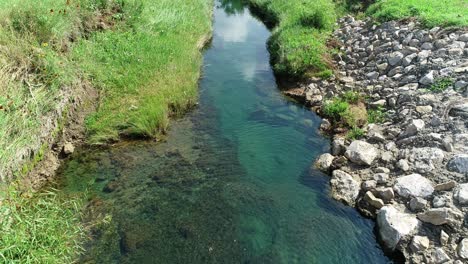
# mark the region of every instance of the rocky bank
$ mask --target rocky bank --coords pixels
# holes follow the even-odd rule
[[[316,162],[317,167],[331,174],[332,196],[359,209],[363,214],[376,219],[379,238],[386,249],[402,251],[408,263],[468,263],[468,46],[468,30],[459,28],[424,28],[416,20],[394,21],[378,24],[369,19],[362,21],[356,20],[352,17],[345,17],[339,20],[339,27],[334,33],[334,38],[340,46],[340,51],[335,57],[337,68],[335,77],[328,80],[313,79],[301,87],[285,93],[302,97],[311,107],[320,112],[320,107],[325,101],[351,90],[366,95],[367,109],[380,107],[387,115],[385,123],[366,125],[364,139],[350,140],[331,128],[328,120],[324,120],[321,128],[333,134],[332,153],[320,156]]]

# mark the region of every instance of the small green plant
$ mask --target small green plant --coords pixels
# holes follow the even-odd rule
[[[368,110],[368,123],[383,123],[385,122],[387,118],[387,114],[382,106],[377,107],[379,108]]]
[[[351,128],[353,129],[348,130],[346,137],[351,140],[354,140],[362,138],[365,134],[363,129],[356,127]]]
[[[454,84],[452,83],[454,83],[452,79],[448,77],[444,77],[444,78],[437,79],[428,89],[428,90],[436,93],[444,91]]]
[[[347,91],[342,95],[342,99],[347,102],[351,104],[355,104],[362,100],[362,96],[357,92],[353,91]]]
[[[340,99],[336,99],[326,102],[323,106],[322,110],[324,115],[330,117],[333,121],[337,122],[341,121],[348,111],[349,107],[349,103]]]

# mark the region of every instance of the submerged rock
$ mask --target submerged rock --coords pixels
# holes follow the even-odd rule
[[[384,207],[377,213],[377,222],[379,234],[382,240],[388,248],[393,250],[398,244],[402,239],[414,233],[418,230],[419,225],[419,221],[417,220],[416,216],[398,211],[395,207],[389,205]]]

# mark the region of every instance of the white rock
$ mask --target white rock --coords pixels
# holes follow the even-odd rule
[[[332,174],[331,184],[332,190],[332,196],[337,200],[343,201],[349,205],[354,205],[355,201],[358,196],[360,189],[360,183],[347,173],[343,171],[339,170],[334,170]]]
[[[440,235],[440,241],[441,245],[447,245],[449,239],[449,235],[443,230],[441,230]]]
[[[411,168],[410,167],[407,160],[403,159],[399,160],[397,163],[397,167],[406,172],[407,171]]]
[[[414,236],[411,242],[410,247],[412,251],[416,253],[417,252],[423,251],[429,248],[430,241],[429,241],[428,237],[424,236]]]
[[[422,148],[415,148],[411,150],[408,155],[409,160],[413,163],[414,167],[413,169],[421,173],[426,173],[435,169],[436,165],[441,165],[445,156],[444,153],[441,149],[437,148],[424,147]]]
[[[351,161],[357,164],[370,166],[373,162],[378,156],[378,150],[372,145],[366,142],[358,140],[354,141],[353,141],[347,149],[345,156]]]
[[[460,205],[464,206],[468,205],[468,183],[463,183],[465,184],[461,184],[455,189],[454,196],[456,200],[457,200]]]
[[[461,225],[461,223],[463,216],[460,212],[450,208],[432,208],[434,209],[429,209],[428,211],[418,214],[418,219],[424,222],[430,223],[434,225],[441,225],[448,224],[454,227]]]
[[[322,171],[327,172],[330,168],[334,159],[334,156],[328,153],[326,153],[321,155],[320,155],[315,164],[315,165],[318,169]]]
[[[422,77],[419,81],[420,84],[425,85],[429,85],[433,83],[434,83],[434,71],[431,70],[431,71]]]
[[[382,240],[387,247],[391,249],[395,249],[400,240],[416,232],[419,226],[419,222],[414,215],[409,214],[398,211],[395,207],[389,205],[384,207],[377,213],[377,223],[379,234]]]
[[[468,173],[468,154],[457,154],[459,155],[455,155],[449,162],[447,166],[450,171],[453,171],[461,173]]]
[[[401,196],[406,198],[413,197],[421,197],[425,198],[431,196],[434,191],[431,181],[424,177],[419,174],[413,174],[397,178],[394,186],[394,190]]]
[[[468,238],[464,238],[459,244],[458,247],[457,252],[460,258],[467,259],[468,259]]]

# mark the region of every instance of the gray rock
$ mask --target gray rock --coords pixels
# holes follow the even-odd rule
[[[388,65],[388,63],[382,63],[377,65],[377,69],[381,72],[383,72],[387,69]]]
[[[392,188],[388,187],[384,188],[380,188],[376,190],[376,192],[378,196],[379,197],[385,201],[391,201],[394,197],[394,192]]]
[[[351,161],[357,164],[370,166],[373,162],[378,156],[379,153],[377,149],[372,145],[366,142],[359,140],[357,140],[352,142],[345,153],[345,156]]]
[[[334,156],[328,153],[327,153],[320,155],[315,164],[316,167],[320,170],[326,172],[329,170],[333,162]]]
[[[376,188],[377,184],[375,180],[367,180],[362,183],[361,188],[366,191],[372,190]]]
[[[397,51],[392,53],[388,56],[388,61],[389,65],[394,66],[398,65],[400,63],[404,56],[402,52]]]
[[[433,259],[435,264],[442,264],[447,262],[451,260],[451,259],[447,254],[442,248],[436,248],[436,249],[433,255]]]
[[[410,167],[407,160],[403,159],[402,159],[397,162],[397,167],[402,170],[406,172],[407,171],[411,168]]]
[[[384,184],[388,181],[389,175],[385,173],[378,173],[374,175],[373,178],[378,184]]]
[[[422,173],[426,173],[435,169],[435,165],[441,165],[445,156],[442,150],[438,148],[433,148],[425,147],[423,148],[415,148],[411,150],[408,156],[409,160],[413,163],[415,170]]]
[[[411,248],[412,252],[418,253],[417,252],[423,251],[429,248],[430,242],[427,236],[414,236],[410,244],[410,250]]]
[[[330,130],[332,126],[329,120],[327,119],[322,119],[322,121],[320,125],[320,129],[325,131]]]
[[[402,136],[405,137],[413,136],[425,128],[425,122],[421,119],[413,119],[406,128],[406,130],[404,131]]]
[[[449,161],[447,166],[450,171],[452,171],[460,173],[468,173],[468,154],[459,154],[457,155],[456,155]]]
[[[371,191],[367,191],[364,197],[364,200],[370,204],[373,207],[377,209],[379,209],[383,207],[384,205],[384,203],[382,199],[376,198],[372,192]]]
[[[466,34],[463,34],[459,36],[458,41],[468,42],[468,33],[464,33]]]
[[[460,205],[464,206],[468,205],[468,183],[463,183],[465,184],[461,184],[455,189],[454,193],[454,197],[458,202]]]
[[[430,71],[430,72],[423,76],[419,81],[420,84],[425,85],[429,85],[434,83],[434,71]]]
[[[430,209],[427,211],[418,214],[418,219],[424,222],[433,224],[434,225],[441,225],[448,224],[454,227],[457,227],[461,225],[461,223],[463,216],[458,210],[444,207],[446,208],[436,208]]]
[[[338,156],[344,154],[345,150],[346,152],[345,140],[344,138],[336,137],[335,137],[332,143],[332,153],[334,156]]]
[[[435,196],[432,202],[434,208],[449,207],[451,207],[453,204],[453,197],[452,193],[446,193],[444,194]]]
[[[410,201],[409,206],[411,211],[416,212],[418,212],[424,210],[427,205],[427,201],[425,199],[418,197],[413,197]]]
[[[468,259],[468,238],[464,238],[459,244],[457,250],[458,256],[463,259]]]
[[[360,188],[360,183],[347,173],[343,171],[339,170],[335,170],[332,174],[331,184],[332,190],[332,196],[337,200],[342,201],[349,205],[354,205],[355,201],[358,196]]]
[[[468,102],[464,102],[460,103],[453,105],[450,111],[450,115],[453,116],[457,116],[461,117],[468,118]]]
[[[464,88],[468,86],[468,82],[461,80],[459,81],[457,81],[454,85],[455,89],[460,89]]]
[[[450,181],[435,185],[434,189],[436,190],[434,191],[449,191],[456,187],[456,182],[452,180]]]
[[[406,198],[413,197],[420,197],[425,198],[431,196],[434,191],[431,181],[424,177],[419,174],[413,174],[397,178],[394,187],[395,192],[401,196]]]
[[[432,112],[432,106],[428,105],[424,106],[417,106],[416,108],[416,112],[417,112],[421,114],[426,114]]]
[[[366,76],[369,80],[375,80],[379,77],[379,73],[375,71],[373,72],[367,73]]]
[[[417,232],[419,226],[419,222],[415,216],[410,214],[405,213],[398,211],[394,206],[389,205],[382,207],[377,215],[377,222],[378,230],[380,237],[386,246],[391,249],[395,249],[399,242],[406,237],[411,235]]]
[[[421,47],[422,50],[432,50],[433,48],[433,44],[429,42],[426,42],[422,44]]]

